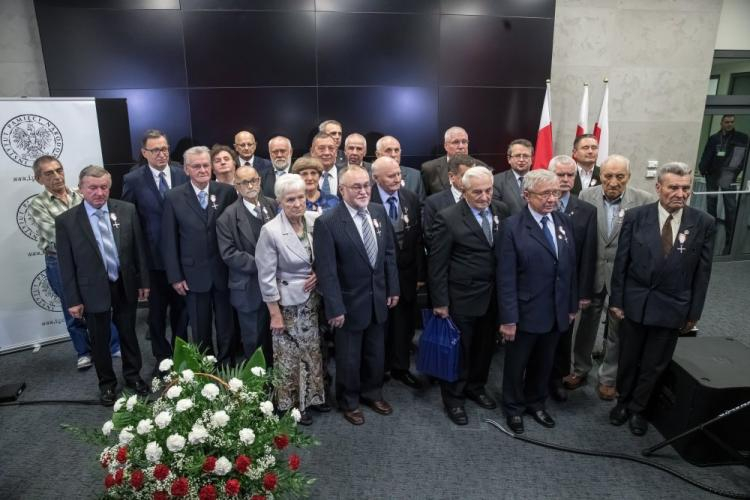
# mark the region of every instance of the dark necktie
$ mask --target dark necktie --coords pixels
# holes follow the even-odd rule
[[[166,181],[165,174],[164,172],[160,172],[159,175],[159,187],[158,187],[162,200],[165,196],[168,189],[169,189]]]
[[[556,253],[556,249],[553,235],[549,228],[548,223],[550,221],[548,216],[546,215],[541,218],[541,221],[544,235],[552,250]]]
[[[519,176],[518,179],[519,190],[522,192],[523,192],[523,182],[524,176]]]
[[[671,251],[673,244],[673,236],[671,222],[673,218],[671,213],[667,218],[662,228],[661,235],[662,244],[663,252],[665,259]]]
[[[396,199],[394,196],[390,196],[387,200],[387,201],[389,205],[389,215],[390,219],[394,222],[398,220],[398,213],[396,205]]]
[[[324,178],[322,185],[321,190],[324,194],[329,195],[331,194],[330,185],[329,179],[330,175],[328,172],[324,172],[323,175],[323,180]]]
[[[377,244],[374,235],[367,218],[367,211],[361,208],[357,213],[361,223],[363,243],[365,247],[367,255],[372,267],[374,268],[377,260]]]
[[[105,217],[105,213],[101,209],[97,209],[94,213],[98,219],[97,225],[99,230],[103,249],[103,258],[108,276],[110,281],[117,281],[118,277],[118,273],[117,254],[114,240],[108,224]]]
[[[485,209],[480,212],[480,216],[482,221],[481,226],[484,234],[490,246],[493,244],[493,240],[491,226],[489,220],[489,210]]]

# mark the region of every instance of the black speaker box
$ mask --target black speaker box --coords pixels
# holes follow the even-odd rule
[[[672,361],[657,386],[649,408],[651,421],[665,438],[671,438],[716,417],[720,414],[750,400],[750,348],[731,338],[717,337],[679,338]],[[702,466],[742,463],[708,437],[704,432],[698,431],[676,441],[672,445],[682,458],[695,465]],[[706,427],[728,446],[747,457],[750,449],[750,406]]]

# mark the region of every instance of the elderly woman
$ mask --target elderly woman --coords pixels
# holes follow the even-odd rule
[[[214,175],[217,182],[233,185],[234,183],[235,171],[238,165],[236,152],[227,146],[218,144],[215,144],[210,151],[210,156]]]
[[[263,226],[256,247],[255,260],[262,297],[270,312],[274,366],[277,373],[276,394],[277,408],[283,412],[297,406],[302,414],[301,425],[310,425],[312,421],[308,408],[323,404],[325,399],[322,361],[318,328],[318,312],[319,297],[314,291],[317,281],[312,268],[313,258],[313,224],[319,213],[306,212],[305,191],[305,182],[301,176],[294,174],[287,174],[280,177],[275,183],[275,194],[281,210],[277,216]]]
[[[323,166],[319,159],[309,157],[302,157],[295,161],[292,167],[292,172],[301,176],[305,184],[305,194],[307,210],[320,213],[336,206],[339,202],[339,198],[333,195],[327,195],[321,192],[319,188],[319,180],[323,170]]]

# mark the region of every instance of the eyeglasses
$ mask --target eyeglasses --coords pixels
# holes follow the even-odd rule
[[[167,147],[160,147],[162,148],[157,148],[145,149],[144,147],[143,151],[147,152],[154,155],[160,154],[168,154],[169,152],[169,148]]]
[[[255,185],[260,183],[260,178],[255,178],[253,179],[245,180],[237,182],[235,184],[243,187],[246,188],[250,186]]]
[[[560,198],[562,193],[558,190],[550,191],[538,192],[527,190],[527,192],[538,196],[541,198]]]
[[[366,183],[362,184],[344,185],[343,186],[356,192],[361,191],[366,191],[370,190],[372,186],[371,185],[370,183]]]
[[[199,164],[188,164],[188,168],[195,170],[210,170],[212,169],[211,164],[207,163],[203,163]]]
[[[513,155],[509,155],[509,158],[511,158],[519,160],[523,159],[524,160],[528,160],[532,158],[532,156],[527,154],[515,154]]]

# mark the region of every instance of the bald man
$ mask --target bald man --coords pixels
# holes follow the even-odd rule
[[[402,152],[400,143],[394,136],[384,136],[376,142],[376,158],[389,157],[399,164],[401,172],[401,187],[416,193],[421,203],[425,199],[426,195],[425,189],[419,172],[415,169],[401,165],[401,154]]]
[[[259,175],[272,168],[272,163],[268,160],[255,155],[257,143],[254,135],[248,131],[239,131],[234,138],[234,148],[238,155],[238,162],[237,167],[242,166],[251,166],[255,168]]]

